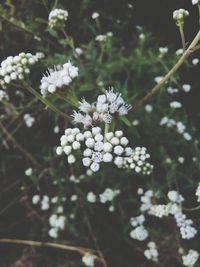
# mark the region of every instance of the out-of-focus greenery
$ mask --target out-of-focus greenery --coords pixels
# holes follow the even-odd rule
[[[185,198],[185,209],[197,206],[195,194],[199,179],[200,158],[199,141],[199,132],[189,118],[183,104],[182,109],[172,109],[169,105],[171,101],[186,99],[188,95],[182,89],[183,80],[178,72],[161,90],[146,103],[153,106],[152,112],[146,112],[145,105],[130,114],[123,120],[117,122],[117,128],[124,131],[133,146],[146,146],[151,155],[151,162],[154,166],[153,174],[146,177],[132,172],[127,173],[112,166],[102,166],[100,172],[87,177],[84,168],[77,164],[73,168],[73,173],[77,178],[81,176],[80,182],[76,184],[69,181],[72,171],[64,158],[56,157],[55,149],[65,128],[72,126],[71,120],[64,119],[47,108],[18,83],[18,87],[10,85],[7,90],[11,100],[0,102],[0,121],[1,147],[0,176],[2,205],[0,212],[1,237],[8,237],[46,241],[51,240],[48,235],[49,225],[48,218],[56,208],[56,204],[47,211],[42,211],[31,203],[32,196],[36,194],[59,198],[58,207],[64,196],[67,200],[63,203],[66,219],[66,230],[59,234],[58,242],[67,242],[80,246],[101,250],[110,266],[120,266],[129,267],[134,266],[135,258],[139,262],[137,266],[154,266],[154,263],[147,263],[143,256],[144,245],[129,238],[129,217],[138,215],[139,204],[136,190],[140,187],[158,191],[165,201],[168,190],[178,190]],[[97,21],[90,18],[94,11],[90,1],[63,3],[48,1],[7,0],[0,4],[0,30],[1,38],[0,51],[2,60],[11,55],[15,55],[21,52],[43,52],[46,56],[40,63],[33,67],[28,81],[39,93],[39,84],[44,72],[55,65],[64,63],[70,59],[79,69],[79,76],[62,94],[63,100],[53,95],[47,97],[49,101],[69,116],[82,96],[93,102],[100,93],[112,86],[123,95],[127,102],[133,105],[146,94],[155,83],[154,78],[165,74],[176,62],[180,56],[176,55],[176,50],[171,43],[166,54],[160,53],[158,41],[148,32],[141,27],[134,28],[127,43],[120,36],[124,26],[130,22],[130,14],[118,24],[112,14],[101,14]],[[151,219],[147,226],[153,240],[160,246],[160,266],[179,266],[181,261],[177,252],[179,246],[198,249],[199,237],[189,243],[180,239],[177,228],[171,218],[159,221]],[[28,254],[28,262],[32,262],[30,266],[83,266],[79,257],[67,253],[39,251],[32,260],[30,251],[24,250],[24,255]],[[107,205],[87,203],[86,194],[91,191],[97,194],[101,193],[107,188],[120,189],[121,193],[114,201],[115,211],[109,213]],[[61,30],[48,29],[48,15],[53,6],[69,10],[69,19],[66,24],[65,31],[71,38],[66,38]],[[164,116],[183,122],[193,139],[188,141],[173,127],[160,126],[160,121]],[[1,248],[7,253],[0,258],[1,266],[19,266],[11,264],[23,253],[19,249],[14,251],[11,258],[11,247]],[[30,113],[36,120],[32,128],[27,128],[23,120],[23,114]],[[111,29],[114,35],[101,42],[95,40],[97,35],[107,33]],[[199,211],[187,213],[199,227]],[[166,91],[169,86],[178,89],[178,93],[171,95]],[[190,60],[182,67],[184,72],[193,67]],[[33,168],[33,174],[27,178],[24,173],[27,168]],[[83,50],[83,54],[76,57],[75,50],[78,46]],[[69,200],[74,193],[79,196],[75,203]],[[54,133],[54,126],[59,126],[59,133]],[[179,157],[184,157],[184,162],[180,164]],[[178,241],[174,243],[174,235]]]

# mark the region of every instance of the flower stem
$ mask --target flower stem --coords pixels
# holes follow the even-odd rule
[[[195,211],[200,209],[200,204],[199,206],[192,208],[184,208],[184,210],[189,211]]]
[[[184,53],[186,49],[186,44],[184,30],[183,26],[180,26],[179,29],[181,37],[182,45]]]
[[[34,89],[29,85],[25,84],[25,88],[32,94],[36,97],[42,102],[49,108],[53,111],[58,115],[61,116],[66,119],[67,118],[69,118],[69,116],[58,109],[51,103],[46,99],[43,97]]]
[[[182,65],[185,61],[191,54],[195,49],[200,40],[200,31],[199,31],[193,40],[190,45],[178,61],[172,68],[163,78],[159,83],[155,86],[140,100],[139,100],[131,110],[131,111],[135,111],[136,110],[141,106],[151,97],[158,91],[159,91],[164,83],[169,80],[171,76],[175,74],[176,72]]]
[[[106,134],[107,132],[108,134],[109,129],[109,124],[107,123],[105,123],[104,136],[104,142],[105,140],[106,136],[105,138]]]

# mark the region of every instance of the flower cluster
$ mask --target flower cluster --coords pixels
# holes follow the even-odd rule
[[[178,133],[182,135],[185,140],[190,141],[192,140],[192,136],[186,131],[186,126],[180,121],[176,121],[173,119],[171,119],[167,117],[163,117],[160,122],[161,127],[162,126],[165,125],[169,128],[176,127]]]
[[[147,230],[143,225],[140,225],[138,226],[133,230],[130,232],[130,237],[139,241],[143,241],[147,239],[149,235],[148,231]]]
[[[74,78],[78,76],[78,68],[73,65],[72,64],[69,60],[68,62],[61,66],[55,66],[54,69],[49,69],[46,74],[43,77],[41,80],[41,86],[40,84],[41,93],[42,95],[46,95],[48,93],[55,93],[58,88],[62,88],[63,86],[67,86],[71,83]]]
[[[108,38],[113,36],[113,33],[111,32],[109,32],[105,34],[101,34],[97,36],[96,36],[95,40],[99,42],[102,42],[107,40]]]
[[[63,27],[66,21],[67,21],[68,15],[68,11],[61,9],[56,9],[52,10],[49,14],[48,23],[50,28]]]
[[[51,227],[48,233],[49,233],[49,236],[53,238],[57,238],[58,237],[58,233],[60,230],[64,230],[65,226],[66,217],[64,215],[52,214],[49,219],[49,223]]]
[[[85,167],[90,168],[94,172],[99,171],[101,162],[108,163],[113,162],[117,167],[122,168],[126,168],[133,169],[137,172],[140,172],[146,174],[150,174],[150,170],[152,170],[152,166],[145,160],[149,158],[149,154],[146,153],[146,148],[135,148],[134,150],[130,147],[128,145],[129,142],[127,138],[123,136],[123,132],[121,131],[109,132],[103,135],[100,127],[94,127],[90,130],[86,130],[82,134],[78,128],[69,128],[65,130],[65,134],[60,138],[61,146],[58,146],[56,150],[57,154],[60,155],[63,153],[67,155],[69,164],[75,163],[76,159],[75,155],[77,150],[82,150],[82,162]]]
[[[112,120],[115,115],[122,116],[127,115],[129,110],[131,109],[131,106],[125,103],[124,99],[122,98],[121,94],[117,93],[115,93],[113,88],[106,90],[105,94],[99,95],[96,102],[91,104],[87,102],[84,98],[79,103],[79,111],[74,111],[73,117],[75,123],[81,123],[86,127],[90,127],[96,124],[97,122],[102,121],[106,123],[111,123]]]
[[[37,205],[40,201],[40,206],[41,210],[42,210],[44,211],[49,209],[50,205],[50,200],[48,196],[46,195],[45,194],[42,198],[38,195],[34,195],[32,199],[32,203],[35,205]]]
[[[187,10],[180,8],[182,9],[176,10],[173,12],[173,19],[177,21],[177,22],[184,21],[185,18],[189,16],[189,12]]]
[[[53,212],[49,218],[49,222],[50,228],[48,232],[49,236],[52,238],[58,238],[59,231],[64,230],[65,226],[66,216],[64,216],[64,208],[62,204],[64,204],[62,202],[66,201],[66,198],[64,197],[58,198],[58,196],[55,196],[51,198],[49,196],[45,195],[42,196],[42,197],[38,195],[34,195],[32,198],[32,203],[35,205],[40,204],[40,208],[42,211],[46,211],[50,209],[51,206],[51,209],[53,204]]]
[[[157,204],[151,205],[150,210],[149,208],[148,214],[151,215],[161,218],[167,216],[172,215],[174,218],[178,227],[179,227],[181,236],[184,239],[192,239],[197,234],[197,230],[193,227],[193,222],[191,219],[187,219],[186,215],[184,214],[183,213],[182,209],[182,205],[181,205],[184,200],[184,198],[178,192],[173,190],[168,192],[169,203],[165,205],[166,204]]]
[[[35,121],[35,118],[29,114],[27,113],[28,114],[24,114],[23,118],[26,125],[26,126],[30,128],[31,127],[32,127]]]
[[[180,230],[181,237],[184,239],[192,239],[197,234],[197,230],[193,226],[193,221],[187,218],[185,214],[183,214],[182,207],[182,203],[184,199],[178,192],[173,190],[168,192],[168,196],[169,202],[166,204],[154,204],[153,198],[158,200],[159,195],[151,190],[144,192],[143,193],[143,189],[138,189],[138,194],[141,195],[140,199],[141,203],[140,210],[142,214],[136,217],[131,218],[130,222],[133,227],[136,227],[130,234],[132,238],[140,240],[145,240],[148,236],[148,232],[144,226],[145,218],[145,213],[149,215],[154,216],[161,218],[171,215],[175,218],[176,223]],[[140,237],[140,233],[145,239],[139,239],[138,236]]]
[[[13,57],[14,56],[10,56],[3,61],[1,62],[0,71],[0,85],[5,89],[7,84],[8,85],[13,81],[23,80],[25,76],[25,75],[30,73],[30,67],[34,64],[38,62],[38,60],[44,56],[43,53],[35,53],[37,54],[33,55],[30,53],[25,53],[23,52],[18,55]]]
[[[199,258],[199,254],[196,250],[190,249],[188,253],[188,254],[182,256],[183,265],[189,267],[193,267],[195,265]]]
[[[197,197],[197,201],[200,202],[200,183],[199,183],[195,194]]]
[[[152,241],[147,244],[147,248],[144,252],[144,256],[149,260],[151,260],[155,262],[158,262],[158,257],[159,255],[157,247],[155,243],[155,242]]]

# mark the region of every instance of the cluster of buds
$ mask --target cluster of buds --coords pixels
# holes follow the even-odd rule
[[[14,56],[10,56],[3,61],[1,62],[0,71],[0,84],[4,90],[7,87],[5,86],[9,84],[13,81],[23,80],[25,77],[25,75],[30,73],[30,68],[33,64],[37,63],[40,58],[43,58],[43,53],[35,53],[37,54],[33,55],[30,53],[25,53],[23,52],[18,55],[13,57]]]
[[[76,159],[76,155],[79,155],[78,151],[82,153],[82,162],[85,167],[90,168],[94,172],[99,171],[101,163],[109,163],[113,162],[118,168],[122,168],[135,169],[136,172],[140,172],[146,174],[150,174],[150,170],[152,170],[152,166],[145,161],[149,158],[149,154],[147,154],[145,148],[137,148],[134,150],[128,146],[129,140],[124,136],[122,131],[108,132],[103,135],[100,127],[94,127],[90,130],[86,130],[82,134],[79,128],[69,128],[65,130],[65,134],[60,138],[60,146],[58,146],[56,151],[58,155],[65,154],[67,155],[69,164],[75,163]],[[130,168],[130,162],[134,159],[134,168],[131,164]],[[136,168],[140,166],[140,169]]]
[[[55,93],[58,88],[63,88],[61,87],[67,86],[71,83],[74,78],[78,76],[78,68],[73,65],[72,64],[69,60],[68,62],[61,66],[55,66],[54,69],[49,69],[46,74],[41,80],[40,89],[41,89],[41,93],[42,95],[46,95],[48,93]]]
[[[148,260],[152,260],[154,262],[158,262],[158,257],[159,255],[157,247],[155,243],[156,242],[151,242],[153,241],[149,242],[147,245],[147,249],[144,251],[144,255]]]
[[[173,19],[175,20],[178,27],[182,26],[184,23],[185,18],[189,16],[189,12],[187,10],[180,8],[182,9],[175,10],[173,13]]]
[[[49,15],[48,22],[50,28],[52,28],[63,27],[68,18],[68,11],[61,9],[55,9],[51,11]]]
[[[131,106],[125,103],[124,99],[122,98],[121,94],[117,93],[114,92],[113,88],[106,90],[105,94],[99,95],[96,102],[91,104],[89,103],[83,98],[81,102],[79,102],[79,111],[74,111],[73,117],[75,123],[82,123],[85,127],[85,128],[89,127],[94,126],[97,122],[102,121],[106,123],[111,123],[111,122],[115,115],[122,116],[127,115],[129,110],[131,109]]]
[[[199,258],[199,254],[196,250],[190,249],[187,254],[182,256],[183,265],[189,267],[193,267],[195,265]]]

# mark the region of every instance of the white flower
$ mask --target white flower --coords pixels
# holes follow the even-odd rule
[[[93,162],[90,167],[93,172],[95,172],[99,171],[100,167],[100,164],[96,162]]]
[[[67,159],[68,159],[68,163],[71,164],[75,163],[76,159],[74,155],[70,154],[72,155],[69,155]]]
[[[177,101],[174,101],[170,103],[170,107],[173,108],[177,109],[182,107],[182,104],[181,103]]]
[[[29,168],[25,170],[25,175],[27,176],[31,176],[33,172],[32,168]]]
[[[187,92],[186,93],[190,91],[191,89],[191,85],[189,84],[183,84],[182,87],[183,91]]]
[[[199,254],[196,250],[190,249],[188,253],[188,254],[182,256],[183,265],[189,267],[193,267],[195,265],[199,258]]]
[[[146,229],[143,225],[140,225],[130,232],[130,237],[139,241],[144,241],[149,235],[148,231]]]
[[[192,58],[192,63],[195,67],[199,62],[199,59],[198,58],[194,58],[193,60]]]
[[[49,197],[45,195],[44,195],[41,201],[41,210],[46,211],[44,210],[48,210],[50,205],[49,204]]]
[[[112,162],[113,158],[112,154],[107,152],[107,154],[106,152],[103,156],[103,161],[106,162]]]
[[[183,135],[184,139],[188,141],[192,140],[192,136],[188,133],[186,131]]]
[[[176,51],[176,55],[182,55],[183,53],[183,49],[181,48]]]
[[[200,183],[199,181],[198,187],[197,187],[195,195],[197,196],[197,201],[200,202]]]
[[[32,202],[34,205],[38,204],[40,200],[40,196],[38,195],[34,195],[32,198]]]
[[[180,8],[182,9],[176,10],[173,12],[173,19],[177,21],[182,21],[187,17],[189,16],[189,12],[187,10]]]
[[[159,51],[161,54],[166,54],[168,51],[168,47],[161,47],[160,46]]]
[[[51,28],[60,27],[64,26],[65,21],[67,21],[68,15],[68,11],[61,9],[55,9],[50,12],[48,20],[49,20],[49,27]]]
[[[61,87],[67,86],[71,83],[74,78],[78,76],[78,68],[72,65],[70,61],[69,61],[62,66],[55,66],[54,69],[49,69],[46,73],[41,80],[40,89],[41,89],[41,93],[42,95],[46,95],[48,93],[55,93],[58,88],[63,88]]]
[[[77,194],[76,196],[75,194],[71,196],[70,200],[73,202],[74,202],[78,199]]]
[[[161,82],[163,79],[163,77],[162,76],[158,76],[154,78],[154,80],[157,84]]]
[[[95,262],[94,257],[94,256],[88,253],[89,254],[85,254],[82,258],[82,262],[86,265],[84,266],[90,267],[94,267]]]
[[[30,128],[31,126],[32,128],[33,123],[34,125],[35,120],[36,119],[29,114],[25,114],[23,118],[26,125],[26,126]]]
[[[48,232],[48,233],[51,238],[56,238],[54,239],[58,238],[58,229],[56,228],[51,228]]]
[[[105,41],[107,39],[107,35],[99,34],[101,35],[96,36],[95,40],[99,42]]]
[[[147,248],[144,252],[144,256],[149,260],[153,260],[151,261],[157,262],[158,260],[159,253],[158,252],[156,244],[154,242],[150,242],[147,244]]]
[[[146,112],[151,113],[153,109],[153,106],[148,104],[148,105],[145,106],[145,108]]]
[[[91,203],[95,203],[96,201],[96,196],[93,192],[89,192],[87,195],[87,201]]]
[[[118,190],[113,190],[109,188],[106,188],[104,192],[103,193],[99,195],[100,199],[100,202],[103,203],[114,201],[112,200],[121,192]]]
[[[92,14],[92,19],[96,19],[100,16],[99,13],[95,12]]]
[[[174,202],[179,204],[184,201],[184,200],[183,196],[178,193],[177,191],[173,190],[172,190],[168,192],[168,197],[171,202]]]
[[[0,85],[1,85],[3,89],[5,89],[7,85],[11,83],[12,81],[23,80],[26,75],[30,73],[30,70],[31,66],[39,61],[39,59],[43,57],[43,53],[35,53],[37,54],[33,55],[30,53],[23,53],[23,52],[18,55],[14,57],[10,56],[3,61],[1,62],[0,71]]]

